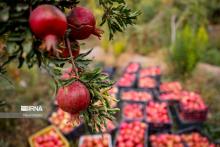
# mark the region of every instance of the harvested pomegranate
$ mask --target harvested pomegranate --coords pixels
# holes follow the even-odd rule
[[[129,87],[133,86],[136,79],[136,74],[130,74],[127,73],[123,74],[121,78],[118,80],[117,85],[117,86],[122,87]]]
[[[170,119],[168,113],[168,107],[166,103],[165,102],[159,103],[151,101],[152,102],[149,102],[145,109],[146,113],[147,117],[146,115],[147,122],[152,123],[158,124],[159,123],[170,123]]]
[[[61,109],[59,108],[57,111],[53,112],[49,118],[49,120],[52,124],[56,126],[65,134],[70,133],[74,128],[71,123],[66,123],[71,119],[71,115],[69,113],[65,112]]]
[[[108,134],[104,134],[102,135],[91,135],[83,136],[80,138],[80,142],[79,147],[108,147],[112,146],[111,140],[111,136]]]
[[[196,132],[193,132],[189,134],[182,134],[181,137],[184,142],[186,142],[187,146],[190,147],[216,147],[216,145],[209,142],[208,138],[207,138]]]
[[[169,92],[168,93],[164,93],[160,94],[160,100],[163,100],[168,101],[166,100],[170,101],[168,100],[174,100],[179,101],[180,100],[180,96],[179,93]]]
[[[63,110],[71,114],[76,114],[80,112],[81,111],[86,110],[90,103],[90,95],[89,91],[85,85],[78,81],[76,81],[65,87],[60,87],[58,90],[57,96],[56,97],[58,104],[59,107]]]
[[[157,83],[155,79],[150,77],[143,77],[139,79],[138,82],[138,87],[141,88],[155,88],[157,85]]]
[[[139,104],[131,103],[133,104],[127,103],[126,102],[123,106],[122,110],[123,112],[123,116],[127,119],[143,119],[144,116],[143,111],[143,105]]]
[[[67,18],[68,24],[70,26],[71,30],[71,38],[75,40],[82,40],[86,39],[92,34],[100,38],[103,31],[97,28],[96,27],[96,21],[94,16],[92,12],[88,9],[84,7],[78,6],[73,8],[72,9],[70,13]]]
[[[128,73],[134,73],[138,72],[138,71],[140,67],[139,63],[132,62],[134,63],[131,63],[126,67],[125,72]]]
[[[161,69],[158,67],[147,67],[149,68],[144,68],[140,70],[140,77],[153,76],[161,75]]]
[[[145,141],[144,143],[145,136],[145,132],[148,126],[144,122],[134,121],[132,122],[124,122],[120,125],[119,132],[119,133],[116,139],[116,147],[144,147]]]
[[[70,145],[68,144],[66,139],[53,127],[48,127],[46,131],[46,129],[41,131],[37,134],[32,137],[31,136],[30,142],[33,142],[32,146],[37,147],[65,147]]]
[[[164,133],[166,134],[152,135],[151,134],[150,139],[151,145],[153,147],[159,147],[157,146],[164,147],[184,147],[184,145],[182,141],[180,136],[179,135]]]
[[[173,92],[177,93],[181,91],[182,90],[182,86],[181,86],[180,82],[176,81],[172,82],[165,82],[160,85],[160,90],[163,92]]]
[[[152,95],[148,92],[144,91],[132,90],[128,90],[130,91],[123,91],[121,95],[121,98],[124,100],[139,101],[148,101],[153,99]]]
[[[185,111],[189,112],[198,111],[202,111],[207,109],[207,107],[204,102],[201,96],[202,95],[196,94],[198,93],[184,91],[184,92],[181,93],[181,99],[180,104],[181,110],[187,112]]]
[[[29,20],[30,27],[32,31],[36,37],[45,41],[47,51],[49,51],[52,49],[54,52],[57,48],[57,43],[59,38],[63,37],[66,31],[67,27],[67,21],[64,13],[61,11],[56,7],[52,5],[45,4],[39,6],[32,11],[30,15]]]

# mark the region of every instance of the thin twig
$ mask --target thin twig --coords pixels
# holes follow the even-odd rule
[[[65,44],[69,51],[69,55],[70,53],[72,67],[74,71],[77,78],[79,78],[78,71],[74,61],[71,49],[70,41],[68,37],[65,37]]]

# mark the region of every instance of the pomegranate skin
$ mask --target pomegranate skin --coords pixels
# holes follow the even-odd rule
[[[67,21],[65,16],[62,11],[61,11],[56,7],[52,5],[45,4],[39,6],[32,11],[29,18],[29,24],[32,31],[36,37],[40,39],[45,40],[46,44],[46,47],[48,51],[52,49],[56,49],[56,46],[58,38],[61,38],[65,34],[67,27]]]
[[[57,99],[58,105],[61,109],[71,114],[76,114],[80,112],[81,111],[86,110],[90,103],[90,95],[89,91],[85,85],[78,81],[76,81],[67,86],[59,88],[56,99]]]
[[[68,24],[70,26],[71,30],[71,38],[77,40],[82,40],[86,39],[92,34],[100,38],[103,31],[95,27],[96,26],[96,22],[95,18],[93,14],[89,9],[83,7],[77,6],[79,7],[74,7],[71,11],[67,18]]]

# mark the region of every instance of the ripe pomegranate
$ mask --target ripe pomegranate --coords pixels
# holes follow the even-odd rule
[[[86,109],[89,105],[90,101],[90,95],[89,91],[85,85],[78,81],[76,81],[67,86],[59,88],[58,91],[56,99],[57,99],[58,105],[61,109],[71,114],[77,114],[81,111]]]
[[[67,27],[67,21],[65,15],[56,7],[52,5],[45,4],[39,6],[32,11],[29,18],[29,24],[32,31],[36,36],[36,37],[45,41],[47,51],[50,51],[52,48],[55,52],[58,39],[59,38],[61,38],[65,34]]]
[[[94,16],[92,12],[88,9],[87,8],[78,6],[79,7],[74,7],[71,11],[67,18],[68,24],[70,26],[71,30],[71,38],[77,40],[83,40],[87,38],[92,34],[100,38],[103,31],[97,28],[96,27],[96,21]]]
[[[79,55],[80,51],[80,47],[78,42],[76,41],[72,42],[71,41],[71,46],[72,56],[75,58]],[[66,58],[70,57],[70,54],[68,49],[66,48],[61,48],[61,52],[63,53],[60,53],[60,55],[62,58]]]
[[[72,43],[71,41],[71,49],[73,58],[75,58],[79,55],[80,51],[80,47],[78,42],[77,41],[73,41]],[[58,50],[60,51],[58,53],[59,57],[64,58],[69,58],[70,56],[69,49],[64,46],[62,45],[64,44],[61,44]],[[50,51],[49,54],[49,56],[54,57],[57,55],[57,54],[52,51]]]

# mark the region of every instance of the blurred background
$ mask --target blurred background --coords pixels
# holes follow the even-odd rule
[[[163,73],[163,81],[177,80],[181,82],[185,89],[200,92],[209,108],[209,112],[207,124],[220,127],[220,109],[219,105],[220,101],[220,33],[220,0],[186,0],[182,1],[178,0],[126,0],[131,7],[136,10],[140,10],[142,13],[138,18],[136,25],[129,28],[126,32],[117,34],[112,41],[108,40],[108,33],[107,28],[101,28],[106,31],[101,40],[92,37],[81,43],[85,43],[82,47],[82,52],[89,49],[94,48],[92,55],[97,64],[93,66],[113,67],[117,69],[115,79],[129,62],[134,61],[139,62],[145,66],[154,66],[159,65]],[[0,99],[7,100],[7,105],[0,108],[0,112],[16,111],[16,105],[21,105],[25,102],[26,105],[41,105],[45,108],[49,107],[54,96],[54,89],[53,82],[44,70],[40,70],[38,67],[34,67],[30,70],[24,67],[20,70],[17,69],[15,64],[10,64],[8,75],[10,82],[1,77],[0,82]],[[46,121],[42,119],[0,119],[0,147],[17,146],[27,146],[27,139],[31,134],[48,125]],[[95,0],[82,0],[80,4],[90,8],[95,14],[98,22],[100,22],[102,12]],[[52,110],[44,108],[44,113],[47,114]]]

